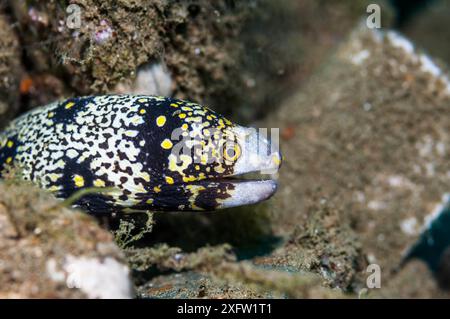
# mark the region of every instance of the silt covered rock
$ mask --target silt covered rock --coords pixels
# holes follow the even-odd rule
[[[120,251],[116,246],[110,233],[100,228],[95,220],[84,213],[65,208],[51,196],[29,185],[19,184],[11,180],[0,183],[0,298],[129,298],[133,296],[132,284],[129,278],[129,270]]]
[[[394,278],[404,253],[417,239],[421,229],[436,205],[440,204],[442,195],[450,189],[450,165],[448,161],[450,149],[450,122],[449,118],[450,84],[445,68],[415,47],[410,41],[397,33],[371,31],[362,25],[341,47],[336,54],[310,82],[305,90],[291,99],[269,123],[269,127],[281,127],[282,144],[286,163],[281,171],[280,188],[277,198],[280,208],[279,229],[285,231],[292,225],[309,221],[317,211],[308,199],[318,194],[328,200],[324,203],[339,210],[339,223],[350,226],[356,234],[367,262],[380,265],[384,282]],[[354,282],[354,288],[365,286],[365,272],[361,271],[361,279]],[[318,248],[336,244],[325,237],[325,241],[317,240]],[[426,293],[438,296],[439,291]]]

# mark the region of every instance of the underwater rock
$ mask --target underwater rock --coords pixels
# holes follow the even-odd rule
[[[19,41],[6,15],[0,14],[0,129],[17,113],[19,105],[18,104],[19,90],[21,71],[21,67]]]
[[[324,197],[313,196],[309,201],[308,208],[311,216],[303,223],[298,223],[293,232],[289,234],[287,242],[281,247],[277,249],[269,256],[260,257],[255,259],[255,264],[269,268],[279,268],[299,272],[310,272],[319,273],[325,280],[324,285],[346,291],[352,291],[354,282],[358,279],[359,273],[367,265],[361,250],[361,244],[357,235],[348,224],[340,222],[342,213],[333,202]]]
[[[284,153],[284,166],[280,173],[280,190],[275,199],[279,206],[278,229],[286,231],[286,225],[304,224],[316,211],[309,203],[309,199],[316,194],[326,198],[329,204],[339,210],[339,223],[351,226],[368,262],[378,264],[381,268],[383,281],[391,279],[402,258],[404,251],[417,240],[420,228],[435,206],[441,202],[441,196],[450,189],[450,164],[448,160],[450,153],[450,123],[449,119],[450,89],[447,71],[431,58],[420,51],[408,40],[395,32],[376,32],[360,26],[340,48],[336,54],[308,84],[306,88],[287,102],[267,124],[268,127],[291,127],[295,132],[294,137],[281,141],[281,148]],[[336,244],[328,238],[320,244],[325,247]],[[360,285],[365,286],[366,273],[361,271]]]
[[[136,77],[132,83],[120,83],[115,87],[114,92],[120,94],[134,94],[145,95],[168,96],[172,96],[172,88],[173,82],[170,74],[165,65],[161,63],[154,63],[152,64],[148,64],[143,66],[138,69]]]
[[[434,279],[433,275],[424,263],[417,261],[413,261],[408,264],[397,273],[389,280],[383,280],[383,276],[381,279],[381,289],[369,290],[367,297],[370,298],[419,298],[423,299],[436,298],[449,298],[448,294],[440,290],[438,285]]]
[[[232,81],[239,73],[237,62],[242,51],[237,37],[251,5],[246,2],[224,1],[206,1],[187,2],[155,0],[119,1],[113,3],[96,0],[80,0],[72,1],[66,6],[52,1],[48,2],[34,0],[25,2],[9,1],[13,17],[17,21],[27,60],[32,72],[41,74],[46,73],[59,76],[64,80],[74,96],[109,93],[120,83],[126,82],[131,83],[139,76],[139,69],[153,61],[164,61],[170,73],[175,89],[173,93],[176,97],[205,102],[212,96],[219,96],[231,90],[237,81]],[[29,101],[32,106],[49,103],[50,101]],[[219,109],[228,104],[220,99],[223,103],[215,108]]]
[[[133,291],[128,268],[110,233],[100,228],[94,219],[81,212],[65,208],[50,195],[31,186],[9,180],[0,184],[0,298],[133,298]]]
[[[157,276],[150,281],[139,287],[138,293],[140,298],[213,298],[218,298],[222,299],[231,298],[259,298],[270,297],[270,294],[261,294],[253,291],[242,286],[234,285],[225,285],[206,276],[193,271],[171,274],[167,275]]]
[[[154,275],[152,279],[139,286],[137,290],[138,296],[142,298],[221,298],[279,298],[283,297],[292,298],[340,298],[344,296],[338,291],[325,288],[320,284],[321,279],[316,275],[302,272],[296,273],[290,273],[281,268],[273,269],[254,265],[248,262],[236,262],[229,245],[202,248],[193,253],[180,253],[178,248],[173,248],[163,245],[153,249],[134,249],[127,251],[130,263],[142,271],[154,267],[165,271],[165,275]],[[173,273],[174,269],[178,273]]]

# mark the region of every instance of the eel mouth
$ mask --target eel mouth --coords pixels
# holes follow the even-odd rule
[[[274,175],[261,175],[254,173],[248,173],[241,175],[237,175],[219,178],[201,180],[200,184],[207,185],[207,189],[216,195],[219,192],[213,191],[219,189],[226,190],[225,196],[219,196],[215,202],[215,209],[222,209],[255,204],[266,200],[273,196],[277,190],[278,186],[278,183]],[[199,203],[200,207],[207,203]]]
[[[243,179],[229,178],[227,182],[232,184],[234,189],[231,192],[231,196],[225,199],[220,202],[218,207],[219,209],[228,208],[239,206],[255,204],[263,201],[267,200],[274,195],[278,187],[278,181],[270,179],[254,180]]]

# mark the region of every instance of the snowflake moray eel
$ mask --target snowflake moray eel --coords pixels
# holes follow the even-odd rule
[[[237,125],[206,107],[197,104],[171,98],[139,95],[104,95],[69,99],[32,110],[13,121],[0,135],[0,173],[12,165],[20,170],[22,178],[54,193],[58,198],[65,199],[82,189],[90,187],[107,188],[104,192],[90,193],[82,197],[76,204],[92,213],[106,213],[144,211],[177,211],[212,210],[256,203],[267,199],[276,192],[277,182],[269,178],[253,180],[236,178],[243,174],[268,170],[277,171],[282,163],[279,151],[270,151],[270,142],[255,130]]]

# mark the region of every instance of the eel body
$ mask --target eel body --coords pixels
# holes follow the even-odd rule
[[[281,163],[280,152],[271,150],[269,141],[255,130],[234,124],[222,116],[207,108],[194,103],[163,97],[127,95],[104,95],[69,99],[32,110],[13,121],[0,135],[0,173],[9,167],[17,168],[22,178],[52,192],[59,198],[66,199],[83,188],[105,188],[104,192],[92,192],[82,197],[76,204],[93,213],[107,213],[124,211],[169,210],[174,211],[211,210],[255,203],[267,199],[276,191],[277,183],[270,179],[248,180],[232,178],[246,173],[267,170],[277,171]]]

